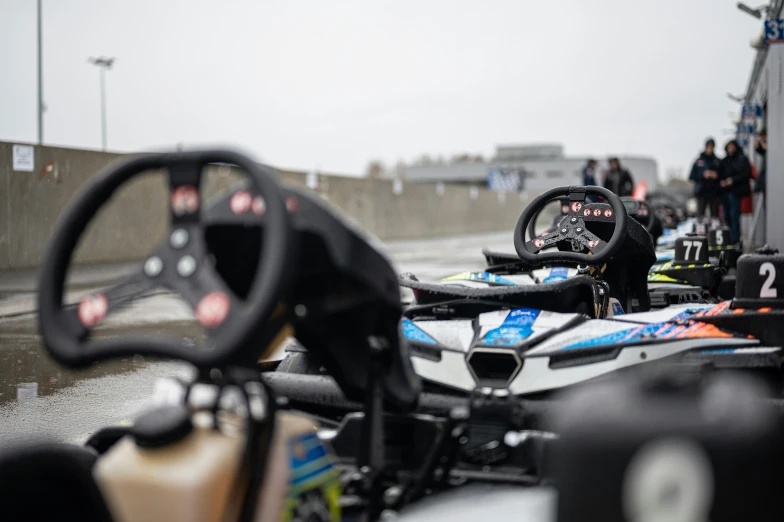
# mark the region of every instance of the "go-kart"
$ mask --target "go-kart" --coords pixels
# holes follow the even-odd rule
[[[689,217],[686,200],[669,193],[663,192],[650,192],[646,194],[646,200],[655,213],[660,220],[665,230],[675,228]]]

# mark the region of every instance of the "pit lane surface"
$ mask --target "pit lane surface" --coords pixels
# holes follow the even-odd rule
[[[187,365],[174,362],[151,362],[139,357],[99,364],[77,372],[61,368],[45,354],[38,337],[35,310],[35,273],[0,274],[0,444],[17,439],[45,438],[51,440],[81,443],[98,428],[133,419],[150,402],[160,378],[169,376],[188,377],[191,370]],[[483,247],[513,253],[512,232],[437,239],[386,243],[386,247],[398,273],[412,272],[425,281],[463,271],[484,268]],[[188,306],[171,295],[160,293],[147,298],[107,319],[100,335],[159,334],[175,335],[184,339],[198,338],[201,334]],[[94,290],[109,284],[138,265],[132,264],[81,267],[70,274],[67,301],[73,302]]]

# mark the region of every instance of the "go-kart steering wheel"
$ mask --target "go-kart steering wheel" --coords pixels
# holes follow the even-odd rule
[[[81,367],[103,359],[135,355],[151,355],[185,360],[203,369],[245,361],[253,354],[240,353],[265,321],[271,317],[286,288],[287,274],[292,268],[295,242],[281,188],[274,172],[235,152],[219,150],[202,151],[153,154],[136,156],[110,166],[85,188],[66,210],[60,219],[44,257],[39,284],[39,326],[44,344],[55,359],[70,367]],[[139,270],[108,289],[82,299],[77,308],[65,307],[63,301],[65,278],[74,249],[91,219],[119,187],[131,178],[151,169],[167,169],[171,188],[170,209],[171,232]],[[203,169],[210,163],[234,164],[246,172],[251,184],[262,197],[257,206],[264,214],[264,225],[261,229],[261,250],[255,279],[245,300],[238,298],[229,288],[210,263],[205,238],[201,198],[199,192]],[[98,341],[90,339],[90,333],[109,312],[134,299],[140,288],[149,290],[156,287],[165,287],[177,293],[191,305],[199,322],[212,340],[211,349],[189,346],[173,340],[132,337]]]
[[[626,234],[626,225],[627,213],[620,198],[608,190],[597,186],[574,186],[554,188],[536,197],[522,212],[515,227],[514,238],[515,249],[522,260],[534,266],[555,262],[574,262],[586,265],[599,265],[609,260],[622,245]],[[531,219],[553,198],[568,196],[570,204],[569,212],[561,221],[557,229],[552,233],[536,237],[529,241],[525,241],[525,232]],[[615,226],[611,239],[606,243],[585,228],[585,221],[614,222]],[[589,250],[591,254],[564,251],[539,253],[542,249],[566,242],[575,242]],[[603,197],[610,204],[594,203],[585,203],[585,195],[597,195]]]
[[[655,213],[647,203],[643,201],[640,201],[630,197],[624,197],[620,199],[626,204],[631,204],[636,206],[636,210],[632,212],[627,212],[628,215],[640,223],[647,231],[651,232],[656,223],[656,217]]]
[[[678,213],[677,208],[665,203],[662,203],[654,205],[654,211],[660,218],[664,227],[673,227],[677,225],[678,219]]]

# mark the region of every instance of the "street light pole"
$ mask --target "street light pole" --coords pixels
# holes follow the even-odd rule
[[[100,67],[101,93],[101,118],[102,140],[102,150],[106,152],[107,141],[106,118],[106,110],[105,87],[105,67]]]
[[[89,58],[88,61],[100,68],[101,110],[101,123],[102,145],[102,150],[106,152],[107,142],[107,131],[106,108],[105,83],[105,71],[111,67],[115,59],[113,58],[99,57],[101,58]]]
[[[42,62],[42,11],[41,0],[37,0],[37,69],[38,91],[38,106],[37,110],[38,120],[38,144],[39,146],[43,144],[43,99]]]

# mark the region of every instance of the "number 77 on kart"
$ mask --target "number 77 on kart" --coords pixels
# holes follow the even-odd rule
[[[770,19],[765,21],[765,44],[780,43],[784,43],[784,19]]]

